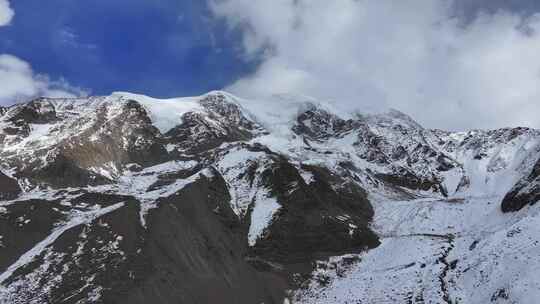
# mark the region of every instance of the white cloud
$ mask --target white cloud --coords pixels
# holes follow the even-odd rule
[[[0,0],[0,26],[4,26],[9,24],[14,16],[14,11],[11,9],[10,4],[8,0]]]
[[[72,97],[85,95],[89,94],[86,90],[71,86],[65,79],[56,80],[52,80],[46,75],[36,74],[32,69],[29,63],[15,56],[8,54],[0,54],[0,106],[9,104],[20,101],[25,101],[30,98],[38,96],[57,97]],[[0,0],[0,26],[6,26],[10,23],[15,14],[7,0]]]
[[[267,56],[254,74],[239,80],[227,89],[239,95],[248,97],[285,92],[297,93],[336,101],[340,106],[350,109],[380,109],[390,107],[398,109],[411,115],[426,126],[452,129],[487,128],[522,125],[540,127],[540,55],[540,16],[534,16],[525,20],[509,12],[501,11],[493,15],[482,14],[466,26],[450,16],[451,1],[441,0],[396,1],[392,0],[284,0],[264,1],[242,0],[210,1],[215,16],[225,18],[230,28],[242,29],[244,35],[243,46],[247,57],[263,53]]]
[[[4,105],[19,101],[25,101],[30,98],[37,96],[58,97],[70,97],[86,95],[86,91],[70,85],[63,79],[56,81],[50,80],[47,76],[34,73],[30,65],[26,62],[12,55],[4,54],[0,54],[0,105]]]

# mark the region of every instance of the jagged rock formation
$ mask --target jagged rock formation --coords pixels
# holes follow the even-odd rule
[[[277,106],[269,110],[267,104],[244,100],[220,91],[198,97],[161,100],[128,93],[78,99],[41,99],[0,109],[0,292],[0,303],[275,303],[283,303],[285,298],[302,302],[325,302],[333,291],[334,301],[375,301],[387,293],[395,302],[405,298],[410,303],[484,300],[488,295],[466,294],[458,284],[465,279],[483,284],[492,282],[489,278],[467,277],[471,273],[487,273],[477,264],[490,254],[492,246],[510,246],[496,236],[503,233],[515,235],[521,219],[534,224],[534,211],[520,210],[539,201],[540,131],[522,128],[487,131],[452,132],[425,129],[405,114],[394,110],[381,114],[339,114],[324,103],[284,95],[270,101]],[[356,294],[338,284],[359,277],[358,285],[370,289],[370,266],[384,283],[369,293]],[[490,231],[478,220],[460,222],[467,210],[476,210],[482,220],[498,222]],[[399,250],[410,251],[411,260],[387,269],[375,269],[379,264],[401,262]],[[494,283],[486,288],[493,296],[512,294],[512,289]],[[393,284],[404,275],[416,278],[398,288]],[[519,211],[517,217],[506,217],[499,211]]]

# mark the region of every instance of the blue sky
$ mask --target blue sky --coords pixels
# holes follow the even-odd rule
[[[204,1],[155,0],[97,0],[89,1],[55,0],[40,1],[34,0],[13,0],[11,5],[16,14],[10,26],[0,28],[0,53],[13,54],[30,63],[36,72],[47,74],[53,79],[66,78],[73,85],[90,89],[93,94],[106,94],[118,90],[141,92],[158,97],[196,94],[226,86],[242,75],[249,73],[256,67],[256,62],[242,58],[238,42],[240,33],[226,31],[222,21],[212,18]]]
[[[490,128],[510,126],[540,126],[538,101],[540,95],[540,16],[540,0],[420,0],[410,1],[378,0],[195,0],[46,0],[0,0],[0,105],[26,100],[37,95],[60,96],[67,94],[76,95],[87,90],[94,95],[105,95],[115,91],[130,91],[160,98],[198,95],[215,89],[224,89],[243,97],[257,97],[275,93],[294,93],[331,101],[348,111],[395,108],[409,114],[426,126],[447,129]]]

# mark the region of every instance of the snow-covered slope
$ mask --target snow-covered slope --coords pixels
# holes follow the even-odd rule
[[[524,128],[454,132],[426,129],[400,111],[391,110],[385,113],[343,113],[331,104],[303,96],[281,95],[262,100],[246,100],[218,90],[201,96],[161,100],[121,91],[110,96],[78,99],[39,99],[0,110],[0,303],[145,303],[151,300],[160,303],[281,303],[286,299],[303,303],[522,303],[539,296],[536,268],[539,219],[536,203],[540,198],[540,131]]]

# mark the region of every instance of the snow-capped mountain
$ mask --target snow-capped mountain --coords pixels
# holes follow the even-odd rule
[[[343,113],[328,103],[301,96],[280,95],[264,100],[245,100],[224,92],[213,92],[197,97],[160,100],[141,95],[118,92],[109,96],[74,99],[41,99],[0,109],[0,303],[329,303],[532,303],[540,294],[539,260],[540,212],[535,204],[540,198],[540,131],[524,128],[454,132],[426,129],[403,113],[393,110],[383,113]]]

